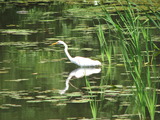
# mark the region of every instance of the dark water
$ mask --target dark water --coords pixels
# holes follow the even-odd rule
[[[0,119],[3,120],[16,119],[30,120],[61,119],[66,119],[71,117],[80,118],[84,117],[88,118],[92,118],[90,107],[88,102],[84,103],[69,103],[64,102],[73,99],[79,99],[71,96],[63,100],[57,100],[57,102],[50,102],[30,103],[30,101],[38,99],[40,100],[44,98],[47,99],[51,99],[52,96],[61,96],[58,91],[65,89],[65,82],[70,72],[71,72],[78,68],[78,66],[71,64],[67,59],[63,51],[63,47],[58,46],[54,47],[48,46],[59,39],[63,40],[70,45],[70,52],[73,56],[77,55],[89,57],[99,55],[98,43],[97,38],[93,34],[92,30],[73,30],[80,26],[87,28],[93,25],[92,19],[83,19],[72,16],[68,16],[66,10],[70,6],[56,2],[58,3],[44,6],[37,5],[31,6],[20,6],[12,4],[2,7],[0,14],[1,17],[0,22],[0,27],[1,31],[0,38],[1,43],[2,43],[0,47],[1,51],[0,64],[0,79],[1,83],[0,86],[1,94],[0,101],[1,107],[0,114]],[[81,88],[85,86],[85,78],[80,78],[75,80],[71,82],[76,88],[69,86],[67,93],[77,92],[81,92]],[[94,76],[100,79],[100,75],[98,74]]]
[[[41,3],[29,5],[11,4],[1,5],[0,10],[0,36],[0,93],[0,120],[33,120],[62,119],[83,119],[87,118],[89,119],[93,118],[92,112],[94,113],[91,109],[92,104],[97,103],[93,100],[98,100],[98,105],[94,108],[97,108],[97,118],[106,119],[115,118],[119,115],[124,114],[127,108],[122,102],[125,98],[112,95],[103,96],[103,88],[93,87],[96,86],[112,85],[107,88],[112,88],[119,93],[123,88],[123,86],[130,86],[132,81],[128,79],[125,68],[118,56],[117,57],[118,65],[110,66],[106,65],[107,61],[103,62],[104,66],[101,68],[81,68],[69,62],[63,51],[63,46],[55,45],[57,46],[48,46],[52,43],[60,39],[66,42],[69,46],[69,51],[72,56],[82,56],[91,58],[101,60],[99,45],[96,33],[96,18],[88,16],[88,18],[82,14],[73,14],[74,9],[77,10],[77,8],[91,6],[96,8],[93,3],[81,5],[82,4],[68,4],[61,2],[56,2],[52,3]],[[90,91],[87,87],[87,81],[88,79],[90,84],[94,89],[94,94],[89,93]],[[89,75],[84,78],[84,71]],[[87,95],[96,95],[96,98],[92,97]],[[133,115],[132,118],[138,118],[137,115]]]

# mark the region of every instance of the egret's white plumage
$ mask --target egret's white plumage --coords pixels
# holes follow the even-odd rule
[[[78,56],[73,58],[73,56],[72,58],[68,52],[68,47],[66,43],[62,41],[56,41],[58,42],[52,44],[50,45],[60,44],[64,45],[65,49],[64,47],[64,52],[65,50],[66,55],[71,62],[77,65],[82,67],[91,66],[100,66],[101,64],[101,62],[97,60],[93,60],[89,58],[80,57]]]

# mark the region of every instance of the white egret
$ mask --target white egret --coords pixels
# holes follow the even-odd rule
[[[65,49],[64,47],[64,51],[69,60],[73,63],[81,67],[94,66],[101,66],[101,62],[97,60],[93,60],[89,58],[79,57],[79,56],[72,58],[74,57],[71,57],[68,51],[68,47],[66,43],[62,41],[58,41],[56,42],[51,44],[51,45],[60,44],[64,45]]]

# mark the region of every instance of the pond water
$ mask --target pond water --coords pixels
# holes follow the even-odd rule
[[[0,109],[0,120],[36,120],[65,119],[91,119],[95,117],[101,119],[139,119],[138,115],[129,111],[133,111],[129,107],[132,103],[129,97],[134,94],[130,92],[135,88],[132,85],[132,80],[130,80],[124,66],[117,48],[116,59],[114,59],[115,63],[110,66],[107,60],[104,61],[102,67],[90,68],[80,68],[69,61],[66,56],[61,45],[49,46],[50,44],[59,40],[65,41],[69,47],[69,51],[72,56],[82,56],[94,59],[101,60],[99,43],[96,31],[98,23],[97,16],[101,13],[95,13],[97,10],[97,3],[91,1],[86,3],[85,1],[77,3],[72,2],[70,3],[56,1],[54,2],[40,2],[22,3],[20,2],[0,4],[0,28]],[[156,38],[158,33],[158,30],[153,30]],[[87,8],[96,9],[93,13]],[[157,119],[159,116],[159,112],[156,113]],[[118,44],[115,40],[113,44],[117,45]]]

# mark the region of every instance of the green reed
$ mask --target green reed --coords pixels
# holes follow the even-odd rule
[[[110,42],[106,41],[105,35],[104,34],[104,30],[103,32],[102,27],[103,26],[99,25],[97,33],[99,42],[100,43],[100,47],[101,53],[102,61],[105,61],[105,56],[106,56],[109,63],[110,65],[112,61],[113,48],[113,44]]]
[[[90,102],[91,113],[92,111],[93,120],[96,120],[97,116],[98,108],[98,103],[95,97],[93,97],[92,90],[90,83],[87,78],[88,77],[85,77],[86,85],[89,89],[90,94],[91,94],[90,100],[89,104]]]
[[[134,10],[130,2],[128,0],[126,1],[128,6],[123,8],[124,10],[125,11],[121,12],[117,10],[117,14],[119,18],[118,20],[113,20],[109,12],[104,8],[102,8],[102,9],[105,14],[104,20],[105,20],[109,28],[113,29],[113,30],[118,37],[121,52],[122,52],[124,63],[125,66],[127,71],[129,72],[131,77],[134,81],[134,86],[136,86],[136,91],[134,91],[134,94],[135,102],[138,107],[138,112],[140,116],[140,118],[145,119],[146,115],[146,108],[147,108],[151,118],[151,120],[154,120],[155,112],[156,99],[156,95],[155,86],[151,79],[151,73],[154,72],[149,65],[150,62],[151,64],[151,59],[150,54],[153,49],[154,44],[151,39],[151,35],[148,26],[149,28],[149,23],[150,21],[154,22],[155,25],[158,26],[158,24],[155,20],[151,19],[151,20],[148,19],[144,21],[140,21],[141,14],[138,13],[140,12]],[[103,33],[99,30],[101,35],[98,36],[101,44],[99,45],[102,45],[101,41],[105,41],[105,39]],[[108,46],[105,47],[107,48],[102,48],[106,50],[107,50]],[[148,18],[151,18],[148,14],[147,15]],[[144,66],[147,62],[148,66]],[[124,6],[120,3],[122,7]],[[147,71],[144,73],[145,69]],[[156,76],[155,74],[152,76]]]

